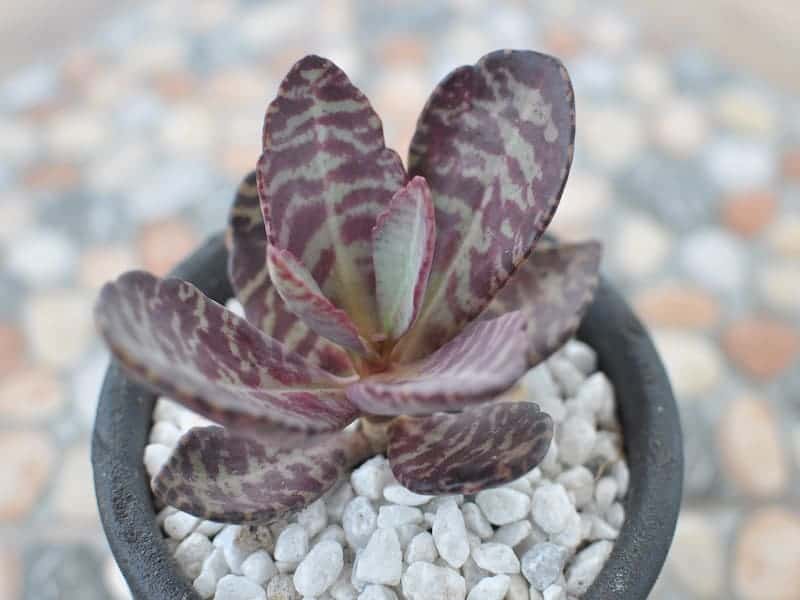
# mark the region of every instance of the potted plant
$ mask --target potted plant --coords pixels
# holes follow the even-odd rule
[[[381,123],[365,97],[332,62],[311,55],[292,67],[265,116],[262,157],[240,187],[232,209],[227,244],[216,236],[178,267],[174,278],[160,279],[143,272],[128,272],[102,290],[96,309],[97,324],[115,358],[101,392],[92,450],[98,504],[111,548],[136,598],[196,598],[191,582],[178,568],[156,523],[155,506],[169,506],[212,522],[247,524],[267,534],[286,530],[287,519],[311,506],[368,459],[384,453],[397,484],[420,498],[469,495],[524,479],[553,451],[554,420],[535,403],[504,394],[529,370],[547,359],[575,334],[597,353],[600,368],[614,385],[631,482],[624,500],[627,515],[605,565],[586,593],[586,598],[645,598],[663,563],[677,516],[682,478],[681,436],[675,404],[662,365],[644,329],[620,297],[599,276],[600,248],[597,243],[560,244],[539,240],[555,211],[572,161],[575,121],[572,89],[565,69],[555,58],[533,52],[503,50],[484,56],[475,66],[457,68],[435,89],[419,120],[406,171],[398,155],[384,145]],[[157,394],[166,395],[216,424],[187,431],[151,482],[141,466]],[[463,560],[447,556],[439,537],[438,559],[414,564],[418,578],[401,589],[409,598],[426,598],[421,582],[477,556],[472,541]],[[333,574],[301,574],[302,565],[285,563],[277,568],[316,583],[305,587],[305,595],[330,594]],[[490,567],[478,598],[507,593],[510,577]],[[332,532],[325,558],[341,563],[343,542]],[[434,536],[451,505],[440,501],[431,515]],[[234,295],[242,302],[244,319],[222,306]],[[390,597],[377,581],[365,597]],[[398,535],[391,533],[381,551],[394,553]],[[347,541],[365,562],[369,547]],[[463,530],[464,508],[455,519]]]

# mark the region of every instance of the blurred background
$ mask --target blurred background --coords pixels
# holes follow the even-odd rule
[[[236,184],[258,158],[262,112],[291,63],[311,51],[333,58],[369,96],[384,120],[388,144],[405,154],[417,114],[433,85],[450,70],[498,47],[538,48],[555,54],[566,62],[576,89],[578,121],[576,161],[553,227],[565,238],[599,237],[606,243],[605,271],[626,293],[652,331],[669,369],[682,411],[687,461],[685,502],[672,551],[653,598],[800,599],[800,76],[800,7],[795,0],[699,0],[415,1],[335,0],[109,2],[77,0],[67,3],[0,0],[0,491],[0,600],[126,599],[96,515],[88,451],[98,386],[108,360],[94,333],[90,311],[100,284],[135,266],[163,275],[208,234],[222,228]]]

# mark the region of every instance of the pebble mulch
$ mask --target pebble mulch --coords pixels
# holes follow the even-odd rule
[[[586,344],[572,340],[546,362],[529,371],[508,394],[508,399],[537,401],[556,423],[554,441],[541,465],[513,483],[469,496],[426,496],[413,493],[395,481],[384,455],[369,459],[326,495],[295,516],[270,526],[224,526],[166,507],[157,515],[166,539],[180,567],[202,598],[220,600],[299,600],[300,596],[341,600],[436,600],[444,597],[450,600],[565,600],[579,597],[587,590],[609,556],[625,518],[624,499],[629,483],[611,382],[597,369],[596,353]],[[143,460],[150,475],[156,474],[183,432],[207,421],[163,397],[154,407],[154,422]]]

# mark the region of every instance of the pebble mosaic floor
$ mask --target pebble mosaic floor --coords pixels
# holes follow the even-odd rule
[[[641,26],[607,2],[347,1],[197,2],[165,1],[129,10],[121,18],[97,24],[96,34],[42,63],[26,66],[0,84],[0,598],[11,600],[126,598],[97,521],[87,449],[98,387],[107,359],[93,332],[90,308],[101,283],[136,266],[162,274],[223,222],[235,186],[257,157],[262,113],[283,74],[295,59],[311,51],[331,57],[366,91],[384,120],[389,145],[405,152],[419,110],[433,85],[448,71],[497,47],[529,47],[549,51],[564,59],[575,83],[579,124],[576,160],[554,227],[564,238],[599,237],[606,243],[605,271],[626,293],[651,328],[671,374],[683,415],[687,462],[685,503],[670,558],[652,598],[800,598],[800,137],[800,102],[704,52],[646,35]]]

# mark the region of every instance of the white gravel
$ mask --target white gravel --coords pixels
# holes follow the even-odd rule
[[[177,561],[203,600],[400,600],[571,600],[585,593],[606,561],[625,518],[624,499],[631,479],[622,451],[612,386],[603,373],[597,371],[597,354],[585,344],[572,340],[544,364],[528,372],[508,395],[537,401],[556,421],[555,441],[542,464],[517,481],[470,496],[429,496],[413,493],[394,480],[386,457],[376,456],[355,469],[348,481],[343,481],[321,499],[284,522],[253,528],[204,521],[167,506],[156,516]],[[143,460],[149,474],[154,475],[186,429],[206,422],[168,399],[159,399],[154,410],[154,424]]]

